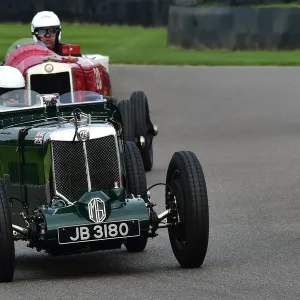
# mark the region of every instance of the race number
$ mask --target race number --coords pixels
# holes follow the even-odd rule
[[[100,72],[98,68],[95,68],[93,69],[94,71],[96,84],[97,90],[101,90],[102,88],[101,76]]]

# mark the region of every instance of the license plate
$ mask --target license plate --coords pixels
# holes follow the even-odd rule
[[[103,240],[123,238],[139,236],[140,234],[140,225],[138,220],[131,220],[129,221],[122,221],[103,223],[75,226],[66,227],[58,228],[58,240],[59,244],[66,244],[84,242],[89,242]]]

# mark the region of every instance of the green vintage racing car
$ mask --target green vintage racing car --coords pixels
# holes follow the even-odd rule
[[[195,154],[189,151],[175,152],[170,160],[165,182],[159,184],[165,185],[165,210],[159,214],[153,209],[155,205],[150,199],[150,191],[155,185],[148,187],[141,154],[135,142],[124,140],[122,114],[109,98],[90,91],[81,91],[62,95],[52,94],[42,95],[30,90],[16,90],[0,96],[0,275],[0,282],[13,281],[15,269],[15,243],[19,240],[28,241],[27,246],[54,255],[61,255],[120,248],[124,245],[129,252],[144,251],[149,238],[157,236],[157,229],[167,228],[172,249],[177,260],[182,267],[201,267],[207,252],[209,229],[209,215],[206,185],[202,168]]]

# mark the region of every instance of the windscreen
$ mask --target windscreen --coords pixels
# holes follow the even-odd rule
[[[3,111],[14,110],[18,110],[26,108],[39,107],[43,107],[43,102],[41,96],[36,92],[31,90],[23,89],[14,89],[16,90],[12,90],[5,93],[0,94],[0,112]]]
[[[89,91],[78,91],[74,92],[71,92],[60,95],[59,100],[60,105],[76,103],[89,102],[102,102],[105,100],[104,99],[103,95],[101,95],[95,92]]]
[[[16,41],[12,44],[10,46],[7,50],[6,55],[7,56],[11,54],[12,52],[21,47],[27,46],[30,45],[37,45],[41,46],[41,48],[47,49],[46,45],[40,41],[35,42],[32,38],[24,38]]]

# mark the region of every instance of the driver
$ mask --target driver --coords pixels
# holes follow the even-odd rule
[[[32,20],[31,25],[31,31],[33,36],[33,40],[36,42],[39,40],[47,46],[47,48],[53,51],[58,55],[62,55],[62,43],[60,43],[62,33],[60,21],[58,17],[54,12],[50,11],[41,11],[36,14]]]
[[[8,92],[20,89],[22,90],[25,89],[25,81],[23,76],[21,72],[17,69],[13,67],[9,66],[0,66],[0,98],[1,102],[0,105],[4,105],[17,104],[19,101],[18,97],[18,93],[16,93],[15,98],[9,98],[8,95],[12,95],[12,94]]]

